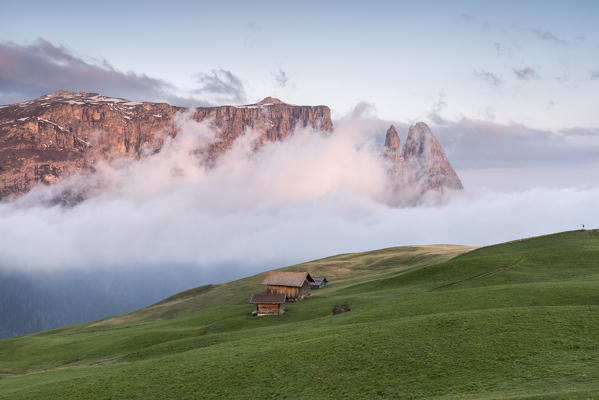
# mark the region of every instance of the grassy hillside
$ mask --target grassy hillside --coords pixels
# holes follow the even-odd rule
[[[252,305],[246,304],[249,293],[259,290],[260,275],[223,285],[207,286],[184,292],[145,309],[106,320],[0,341],[0,398],[12,399],[81,398],[115,399],[214,398],[599,398],[599,231],[574,231],[523,240],[473,250],[451,246],[406,247],[332,257],[288,268],[327,275],[332,285],[316,292],[306,301],[287,305],[284,316],[251,318]],[[352,311],[332,316],[334,305],[347,304]]]

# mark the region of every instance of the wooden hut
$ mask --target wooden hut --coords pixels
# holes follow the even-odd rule
[[[315,277],[313,278],[314,282],[310,283],[311,290],[312,289],[316,289],[323,288],[327,285],[328,281],[326,278],[327,277]]]
[[[267,286],[267,293],[275,293],[286,294],[288,303],[301,300],[305,297],[310,295],[310,284],[314,281],[308,272],[269,272],[261,283]]]
[[[284,313],[284,307],[286,299],[285,294],[279,293],[262,293],[260,294],[253,294],[250,299],[250,303],[258,305],[254,313],[254,314],[258,316],[267,315],[279,315]]]

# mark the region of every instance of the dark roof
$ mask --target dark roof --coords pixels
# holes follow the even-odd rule
[[[323,282],[327,282],[329,281],[325,278],[327,277],[314,277],[313,279],[315,283],[319,284]]]
[[[282,293],[262,293],[258,294],[253,294],[250,299],[250,303],[255,304],[280,304],[285,303],[286,299],[286,295]]]
[[[308,272],[269,272],[266,276],[262,282],[263,285],[284,286],[301,287],[306,279],[310,282],[314,282],[314,281]]]

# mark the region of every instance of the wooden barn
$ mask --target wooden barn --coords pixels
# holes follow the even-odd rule
[[[327,285],[328,281],[326,278],[327,277],[315,277],[313,278],[314,282],[310,283],[311,290],[312,289],[316,289],[323,288]]]
[[[293,302],[301,300],[310,294],[310,286],[314,281],[308,272],[269,272],[261,283],[267,286],[267,293],[275,293],[286,294],[288,302]]]
[[[258,316],[267,315],[279,315],[284,313],[284,307],[286,299],[285,294],[279,293],[263,293],[259,294],[253,294],[250,299],[250,303],[258,305],[253,314]]]

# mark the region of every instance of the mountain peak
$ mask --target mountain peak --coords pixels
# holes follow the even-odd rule
[[[271,98],[270,96],[265,98],[256,104],[262,105],[275,104],[285,104],[284,102],[279,99],[272,97]]]
[[[422,122],[419,122],[409,127],[408,136],[403,151],[405,159],[416,157],[429,157],[430,154],[436,154],[443,158],[445,155],[443,150],[440,144],[426,123]]]
[[[386,137],[384,146],[387,148],[394,149],[399,149],[400,147],[400,139],[398,134],[394,126],[395,125],[391,125],[387,131],[386,133]]]
[[[427,124],[423,122],[418,122],[415,124],[410,126],[409,129],[408,136],[412,136],[416,138],[417,137],[430,136],[434,137],[434,136],[431,130]]]
[[[462,183],[456,173],[449,161],[441,145],[426,123],[419,122],[410,126],[407,139],[403,149],[403,155],[408,167],[412,169],[411,174],[419,179],[423,179],[424,189],[428,190],[432,188],[439,189],[449,188],[450,189],[463,189]]]
[[[398,204],[417,204],[421,195],[431,190],[439,191],[463,189],[461,181],[447,158],[441,145],[435,137],[428,125],[421,121],[409,127],[408,137],[400,151],[400,138],[393,124],[387,130],[384,148],[382,155],[388,161],[387,166],[390,178],[392,201]]]
[[[58,90],[56,91],[55,91],[54,95],[62,96],[67,95],[72,95],[76,93],[66,90]]]

